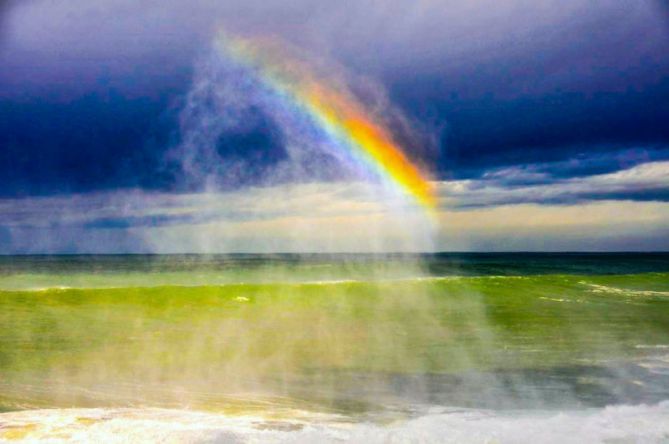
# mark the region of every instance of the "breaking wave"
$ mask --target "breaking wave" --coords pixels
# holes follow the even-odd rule
[[[301,412],[290,418],[265,416],[232,416],[184,410],[126,408],[122,409],[60,409],[17,412],[0,414],[0,439],[13,441],[84,442],[158,442],[291,443],[296,442],[333,443],[349,442],[382,443],[407,442],[436,443],[554,443],[587,442],[592,443],[637,442],[659,443],[669,441],[669,400],[655,405],[621,405],[596,409],[563,411],[497,412],[482,410],[449,410],[441,408],[429,409],[419,416],[386,424],[379,424],[372,421],[354,422],[341,416]]]

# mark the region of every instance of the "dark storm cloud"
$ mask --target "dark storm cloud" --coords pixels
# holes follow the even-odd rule
[[[402,0],[325,2],[318,0],[256,0],[238,1],[196,0],[147,0],[139,3],[131,0],[63,1],[31,0],[13,8],[7,31],[10,37],[10,66],[49,67],[51,72],[33,72],[41,82],[80,67],[77,73],[83,76],[85,69],[95,71],[100,63],[121,74],[130,75],[130,66],[142,61],[168,72],[177,64],[187,62],[210,38],[216,27],[222,24],[232,32],[277,34],[301,46],[331,53],[347,65],[383,74],[388,78],[414,79],[430,75],[457,81],[462,98],[492,92],[509,96],[527,93],[540,93],[559,87],[580,90],[624,90],[630,86],[660,80],[664,76],[652,66],[665,63],[664,51],[668,48],[666,23],[660,2],[627,0],[565,1],[422,0],[411,2]]]
[[[2,46],[6,32],[7,26],[8,17],[10,13],[10,9],[12,6],[13,0],[0,0],[0,47]]]
[[[207,51],[212,33],[220,23],[233,33],[275,33],[311,51],[334,58],[357,73],[376,78],[388,87],[391,98],[414,118],[441,131],[441,150],[435,160],[439,178],[478,178],[507,167],[534,169],[547,185],[555,180],[613,172],[647,162],[666,159],[669,145],[669,42],[666,4],[660,1],[604,0],[537,1],[449,0],[328,2],[312,0],[183,1],[79,0],[35,0],[0,4],[0,177],[0,194],[7,196],[134,187],[169,190],[179,186],[166,154],[179,140],[177,116],[189,86],[195,61]],[[260,124],[257,134],[226,134],[219,142],[221,154],[248,158],[259,165],[260,171],[282,155],[282,149]]]
[[[548,95],[509,100],[497,99],[492,96],[476,100],[465,100],[447,97],[438,101],[439,92],[431,91],[438,114],[450,124],[443,137],[444,151],[441,168],[455,170],[456,175],[469,175],[493,166],[565,159],[585,153],[610,153],[615,156],[615,151],[640,145],[665,147],[669,146],[669,126],[665,124],[669,119],[669,77],[658,84],[648,85],[644,90],[629,90],[620,93],[598,92],[590,94],[554,92]],[[426,100],[410,98],[403,100],[407,108],[416,107]],[[412,88],[408,86],[402,90],[412,95]],[[421,85],[414,85],[417,90]]]
[[[169,144],[173,118],[165,101],[153,101],[140,98],[131,100],[110,93],[106,98],[99,95],[87,95],[66,104],[45,102],[17,103],[0,100],[0,177],[0,195],[43,194],[84,191],[93,189],[138,186],[153,188],[170,186],[170,166],[164,161],[162,153],[163,147]]]

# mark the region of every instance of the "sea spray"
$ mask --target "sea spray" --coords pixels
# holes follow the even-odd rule
[[[306,54],[275,38],[242,38],[221,33],[216,38],[213,51],[201,62],[186,100],[181,119],[181,143],[170,154],[181,165],[185,184],[196,189],[219,192],[243,187],[271,199],[270,205],[302,198],[305,208],[285,215],[285,223],[292,225],[291,241],[301,251],[376,251],[432,251],[437,220],[434,211],[437,197],[426,166],[420,158],[429,148],[428,138],[419,131],[411,130],[406,117],[389,103],[379,86],[367,87],[356,95],[356,84],[371,84],[355,77],[333,62]],[[247,152],[256,153],[262,142],[278,156],[235,155],[234,139],[229,136],[262,133],[265,139],[244,145]],[[366,227],[368,233],[353,246],[337,231],[348,230],[349,236]],[[260,226],[262,222],[241,208],[230,207],[239,219]],[[314,197],[308,187],[320,187],[331,196],[308,203]],[[275,245],[256,246],[261,251],[295,251],[290,247]],[[240,251],[221,242],[215,242],[207,251]],[[232,247],[247,235],[231,230],[229,241]],[[408,149],[404,150],[395,140],[401,140]],[[326,217],[314,214],[328,209]],[[424,148],[416,149],[420,141],[425,141]]]
[[[476,408],[571,408],[578,406],[602,407],[614,403],[656,403],[669,396],[663,346],[669,343],[665,325],[666,273],[634,277],[567,275],[496,276],[502,269],[514,270],[520,262],[512,255],[485,266],[479,258],[455,267],[451,256],[421,256],[420,267],[408,256],[251,256],[195,256],[106,258],[53,258],[48,266],[52,277],[88,274],[97,286],[103,277],[113,284],[110,288],[91,288],[80,276],[79,289],[52,285],[40,290],[2,289],[2,340],[3,408],[146,405],[237,412],[299,408],[352,415],[369,414],[411,415],[412,408],[429,405]],[[181,269],[204,280],[226,273],[234,283],[175,285],[172,273]],[[628,297],[590,292],[591,284],[620,288],[621,283],[631,288]],[[141,268],[142,283],[134,277],[135,286],[122,286],[129,269]],[[27,281],[34,280],[34,274],[15,277]],[[429,270],[440,270],[439,274],[425,275]],[[475,270],[485,275],[465,276]]]

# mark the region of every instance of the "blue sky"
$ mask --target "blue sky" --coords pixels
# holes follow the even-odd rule
[[[200,1],[33,0],[2,3],[0,18],[0,253],[328,250],[543,250],[669,250],[669,57],[669,10],[662,1],[490,1],[423,0],[419,1]],[[200,90],[240,94],[217,82],[210,53],[212,36],[220,25],[233,34],[272,34],[345,71],[351,89],[386,104],[390,116],[410,128],[410,136],[398,135],[410,156],[431,168],[441,197],[437,227],[418,224],[410,211],[399,214],[374,201],[368,187],[357,187],[333,160],[287,142],[280,124],[260,107],[233,124],[221,124],[201,142],[206,121],[231,117],[229,110],[206,109]]]

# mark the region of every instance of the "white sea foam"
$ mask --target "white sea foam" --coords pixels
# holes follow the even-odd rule
[[[227,443],[320,443],[343,442],[372,444],[377,443],[603,443],[612,442],[669,443],[669,400],[655,405],[612,406],[601,409],[555,412],[497,412],[477,410],[452,410],[434,409],[419,417],[386,425],[348,421],[334,415],[303,414],[287,419],[269,419],[258,416],[230,416],[189,411],[154,409],[85,409],[39,410],[0,414],[0,439],[28,442],[89,442],[126,443],[157,442],[180,443],[218,442]]]
[[[0,281],[0,291],[10,292],[33,293],[72,290],[116,290],[130,288],[145,288],[168,287],[182,288],[215,287],[225,287],[251,285],[272,285],[299,286],[308,285],[333,286],[347,284],[414,282],[436,282],[462,279],[462,276],[411,276],[396,278],[325,279],[283,280],[267,278],[254,281],[207,281],[195,282],[187,284],[170,281],[161,281],[159,275],[154,282],[135,282],[123,285],[107,282],[100,282],[77,285],[56,285],[36,286],[4,285]]]
[[[624,295],[629,296],[669,296],[669,291],[636,290],[595,284],[589,283],[581,281],[578,283],[584,284],[591,287],[590,292],[595,293],[607,293]]]

